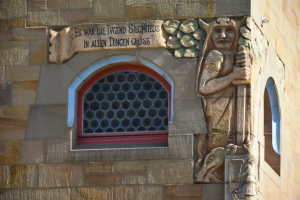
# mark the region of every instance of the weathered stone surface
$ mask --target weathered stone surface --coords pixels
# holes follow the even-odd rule
[[[185,0],[148,0],[148,3],[151,4],[163,4],[178,3],[184,3],[187,1]]]
[[[126,7],[125,13],[126,13],[125,17],[126,21],[138,21],[150,19],[155,19],[156,17],[156,8],[154,5],[150,5],[148,6],[138,6]]]
[[[12,32],[12,40],[15,41],[25,41],[42,40],[46,40],[47,38],[47,28],[14,28]]]
[[[178,4],[177,9],[177,11],[178,19],[195,18],[205,18],[214,17],[214,2],[197,2],[193,3],[188,3]]]
[[[244,16],[251,15],[250,9],[251,7],[251,1],[247,0],[232,0],[230,1],[216,0],[215,5],[215,16]],[[255,2],[255,4],[258,3],[259,5],[259,2]]]
[[[12,188],[30,188],[37,187],[38,173],[38,166],[36,165],[13,165],[11,169],[11,182]]]
[[[112,2],[113,1],[107,0],[95,0],[93,6],[93,17],[94,17],[93,21],[94,23],[99,22],[117,22],[124,21],[124,0],[116,0]],[[113,15],[110,13],[114,13]]]
[[[178,30],[177,34],[177,38],[180,39],[184,37],[185,33],[180,30]]]
[[[21,158],[21,163],[24,164],[38,164],[45,163],[46,161],[46,141],[44,140],[23,140],[25,141],[21,141],[21,153],[22,151]]]
[[[249,39],[250,41],[251,39],[251,33],[249,29],[245,26],[244,26],[240,28],[241,35],[245,38]]]
[[[0,188],[10,188],[10,167],[7,165],[4,165],[0,166]]]
[[[179,100],[175,100],[174,103],[174,123],[170,124],[169,125],[169,132],[172,134],[192,134],[203,133],[207,133],[207,127],[204,116],[202,105],[202,103],[200,99],[183,99]]]
[[[0,155],[0,163],[1,165],[8,164],[18,164],[20,161],[20,142],[18,141],[0,141],[0,150],[1,148]]]
[[[84,164],[82,163],[66,163],[62,164],[43,164],[39,166],[39,187],[65,187],[76,186],[80,186],[84,185]]]
[[[48,10],[63,10],[68,9],[68,0],[48,0]]]
[[[4,107],[3,110],[3,115],[6,116],[22,115],[28,115],[29,109],[29,107],[27,106],[18,106],[12,107],[6,106],[8,107]]]
[[[85,173],[112,173],[113,171],[113,163],[107,162],[87,162],[89,163],[85,163]]]
[[[203,185],[197,184],[194,184],[190,185],[165,185],[164,188],[164,200],[175,200],[180,199],[197,200],[201,200]]]
[[[59,25],[59,21],[60,19],[59,15],[59,11],[38,11],[34,12],[28,12],[27,22],[27,26],[52,26]]]
[[[13,28],[18,28],[27,26],[26,25],[26,18],[15,18],[14,17],[13,22],[12,24]]]
[[[220,200],[224,200],[224,195],[225,197],[224,190],[224,184],[222,183],[220,184],[204,184],[203,187],[202,198],[203,200],[206,199]]]
[[[92,21],[92,10],[88,9],[90,10],[69,10],[61,11],[61,25],[69,25],[82,24],[91,23]]]
[[[117,186],[119,187],[114,187],[114,196],[115,200],[132,200],[133,198],[133,189],[132,187],[124,186]]]
[[[26,129],[27,117],[0,117],[0,140],[13,140],[24,139],[25,137]]]
[[[150,184],[176,184],[193,183],[193,160],[161,160],[157,161],[150,161],[148,165],[147,183]]]
[[[5,66],[0,66],[0,80],[1,82],[5,81],[5,74],[6,76],[5,70]]]
[[[27,7],[27,1],[25,0],[3,0],[5,1],[0,1],[0,17],[1,19],[5,19],[19,17],[26,17]]]
[[[147,4],[147,0],[125,0],[125,5],[140,5]]]
[[[1,57],[0,61],[0,65],[27,65],[29,62],[29,43],[28,41],[16,42],[10,42],[6,41],[8,42],[1,42],[0,45],[0,57]]]
[[[197,46],[193,46],[193,47],[188,48],[185,50],[184,57],[189,58],[189,57],[193,58],[199,56],[200,52],[196,47]]]
[[[176,5],[174,4],[161,4],[157,6],[157,19],[175,19],[176,17]]]
[[[192,34],[188,34],[184,36],[183,36],[180,41],[180,44],[185,47],[191,47],[195,45],[196,45],[197,41],[193,36]]]
[[[70,59],[75,53],[83,51],[91,51],[109,49],[120,49],[153,48],[161,48],[166,46],[165,42],[167,35],[161,28],[163,21],[161,20],[153,20],[149,21],[116,23],[108,24],[79,25],[64,29],[59,32],[50,29],[51,36],[50,41],[51,46],[49,49],[50,54],[49,59],[50,62],[59,63]],[[144,27],[142,30],[137,27]]]
[[[78,187],[80,188],[72,189],[71,192],[70,200],[112,200],[113,196],[112,189],[112,187]]]
[[[184,47],[180,47],[182,48],[175,49],[174,54],[176,58],[180,58],[184,57],[184,52],[185,54],[186,48]]]
[[[10,106],[12,103],[12,84],[11,84],[8,82],[1,84],[0,87],[0,106]]]
[[[122,183],[122,175],[114,175],[92,174],[86,174],[85,179],[85,185],[89,186],[98,185],[121,185]]]
[[[120,161],[118,162],[114,162],[114,172],[145,172],[147,169],[147,162],[143,161]]]
[[[25,200],[29,200],[28,198],[28,194],[27,190],[9,190],[5,189],[7,190],[0,190],[0,200],[18,200],[16,199]]]
[[[178,31],[178,29],[180,25],[180,21],[176,20],[168,20],[163,23],[164,30],[168,33],[172,35],[176,35]],[[179,39],[181,39],[180,37]]]
[[[124,184],[146,184],[146,175],[142,174],[125,174],[123,178],[124,178],[123,183]]]
[[[47,51],[48,49],[47,45],[47,41],[32,41],[30,44],[31,49],[30,56],[30,63],[33,64],[43,63],[47,63]]]
[[[171,49],[176,49],[180,47],[181,47],[180,41],[177,37],[176,35],[172,35],[168,38],[167,43],[167,47]]]
[[[77,76],[71,68],[64,64],[58,65],[48,64],[44,64],[46,65],[42,65],[41,69],[39,85],[37,96],[36,104],[60,104],[64,103],[67,104],[68,102],[68,89],[72,82]],[[52,81],[55,79],[57,81]]]
[[[180,26],[181,27],[179,27],[181,31],[187,34],[191,33],[198,29],[199,25],[198,27],[198,21],[195,19],[188,19],[184,21],[183,22]]]
[[[45,188],[41,188],[43,189],[30,189],[28,192],[28,198],[31,200],[35,199],[44,200],[70,200],[70,189],[68,188],[49,188],[51,189]]]
[[[12,34],[11,29],[12,31],[12,22],[11,24],[12,20],[10,19],[0,19],[0,41],[10,41],[12,37],[11,34]]]
[[[199,28],[199,29],[196,30],[193,34],[194,37],[198,40],[204,40],[206,38],[206,34],[205,31]]]
[[[34,80],[38,80],[40,71],[40,65],[30,65],[26,66],[6,66],[6,81],[23,81]]]
[[[28,11],[36,11],[47,10],[47,0],[28,0]]]
[[[19,81],[17,82],[13,82],[13,87],[12,85],[13,90],[12,95],[12,102],[13,106],[24,106],[32,104],[34,104],[36,99],[36,94],[38,85],[38,81]]]
[[[29,113],[29,117],[27,125],[27,131],[26,138],[29,139],[40,139],[61,138],[65,138],[66,117],[67,109],[66,111],[66,106],[67,105],[64,104],[60,105],[37,105],[31,106]]]
[[[134,189],[134,200],[163,200],[163,187],[161,186],[135,186]]]
[[[92,8],[92,0],[69,0],[69,9],[83,9]]]

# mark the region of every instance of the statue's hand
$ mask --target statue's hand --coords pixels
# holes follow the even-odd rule
[[[236,55],[236,65],[239,67],[250,67],[251,58],[250,57],[250,53],[246,48],[245,46],[241,45],[238,50],[237,54]]]
[[[233,74],[233,79],[236,80],[236,79],[241,80],[249,80],[250,78],[250,68],[248,67],[240,67],[234,66],[233,69],[232,76]]]

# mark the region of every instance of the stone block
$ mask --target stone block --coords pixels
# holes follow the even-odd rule
[[[0,41],[10,41],[12,37],[12,20],[10,19],[0,19]]]
[[[59,25],[60,18],[59,14],[60,15],[59,11],[38,11],[34,12],[28,12],[27,21],[27,25],[28,27],[33,26],[54,26]]]
[[[113,163],[107,162],[88,162],[86,163],[85,164],[85,173],[112,173],[113,171]]]
[[[185,3],[188,1],[184,0],[148,0],[148,3],[151,4],[165,4],[180,3]]]
[[[0,81],[3,82],[5,81],[5,66],[0,66]],[[2,82],[2,84],[3,84],[3,83]],[[7,84],[8,84],[8,83],[7,82]]]
[[[47,10],[47,0],[28,0],[28,11],[38,11]]]
[[[11,65],[28,65],[29,63],[29,43],[28,41],[16,42],[15,41],[11,42],[5,41],[7,42],[1,42],[0,45],[0,57],[1,57],[0,61],[0,65],[6,65],[4,66]]]
[[[66,106],[65,104],[61,104],[59,105],[37,105],[31,106],[29,113],[29,120],[28,118],[26,137],[28,139],[52,139],[65,138],[66,118],[66,112],[67,114]]]
[[[71,193],[70,200],[112,200],[113,196],[112,189],[112,187],[80,187],[76,188],[75,190],[75,188],[71,190]]]
[[[0,155],[0,163],[1,165],[8,164],[18,164],[20,161],[20,142],[18,141],[0,141],[0,150],[1,148]]]
[[[12,105],[15,106],[26,106],[31,104],[35,104],[37,89],[38,85],[38,81],[16,81],[18,82],[13,82],[12,89],[13,87],[12,96]]]
[[[3,188],[10,188],[10,167],[7,165],[4,165],[0,166],[0,186],[1,190]]]
[[[0,140],[13,140],[24,139],[25,137],[26,129],[27,117],[0,117]]]
[[[29,106],[17,106],[13,107],[7,106],[8,107],[4,107],[3,110],[3,116],[8,116],[23,115],[28,115],[29,110]]]
[[[172,134],[190,134],[207,133],[207,127],[202,106],[202,103],[200,98],[195,98],[197,99],[180,99],[174,101],[174,116],[173,123],[169,123],[169,132]]]
[[[40,79],[38,91],[36,104],[60,104],[64,103],[67,104],[68,102],[68,89],[72,82],[77,76],[72,69],[70,69],[67,65],[63,64],[45,64],[47,65],[42,65],[40,75]]]
[[[150,184],[189,184],[193,183],[193,160],[187,159],[189,160],[166,160],[150,161],[148,165],[147,183]]]
[[[21,153],[22,151],[21,157],[21,161],[19,161],[23,164],[38,164],[45,163],[46,161],[46,141],[44,140],[23,140],[25,141],[21,141]]]
[[[61,25],[67,25],[84,24],[91,23],[92,21],[92,10],[88,9],[89,10],[69,10],[61,11]]]
[[[11,169],[11,182],[12,188],[33,188],[37,187],[38,173],[38,166],[36,165],[13,165]]]
[[[157,19],[161,20],[162,19],[176,19],[176,5],[174,4],[161,4],[157,6]]]
[[[9,82],[7,83],[2,84],[4,85],[0,85],[0,106],[8,106],[12,105],[12,86]]]
[[[43,40],[47,40],[47,28],[14,28],[12,31],[12,40],[15,41],[24,41]]]
[[[138,6],[126,7],[125,10],[126,16],[125,14],[126,21],[140,21],[150,19],[155,19],[156,17],[156,8],[154,5],[150,5],[148,6]]]
[[[199,184],[194,184],[190,185],[165,185],[164,188],[164,200],[178,200],[182,199],[191,200],[201,200],[203,185]]]
[[[38,80],[39,78],[40,69],[40,65],[29,65],[27,66],[6,66],[6,81],[23,81],[34,80]]]
[[[174,82],[175,84],[175,89],[174,93],[175,99],[180,98],[195,98],[196,94],[194,93],[196,92],[195,85],[196,81],[196,77],[197,59],[191,58],[179,58],[181,59],[176,59],[176,61],[171,64],[167,69],[166,72]]]
[[[140,186],[135,186],[133,190],[134,192],[134,200],[163,200],[163,186],[149,186],[144,185]]]
[[[0,1],[0,18],[3,19],[13,18],[20,17],[26,17],[27,9],[27,0],[2,0],[4,1]]]
[[[82,163],[65,163],[61,164],[45,164],[39,165],[39,187],[62,187],[79,186],[83,186],[84,184],[84,164]]]
[[[94,0],[93,9],[93,23],[102,22],[120,22],[124,21],[124,0],[117,0],[113,1],[109,0]],[[114,13],[113,15],[111,14]]]
[[[46,53],[48,52],[47,41],[32,41],[30,44],[30,50],[31,48],[30,57],[30,63],[32,64],[47,63],[48,54]]]
[[[202,195],[202,199],[207,199],[220,200],[224,200],[225,194],[224,187],[224,183],[217,184],[213,183],[215,184],[204,184],[203,189]]]
[[[28,200],[28,191],[26,190],[9,190],[5,189],[7,190],[0,190],[0,200]]]
[[[69,0],[69,9],[83,9],[92,8],[92,0]]]
[[[246,16],[252,14],[250,13],[251,7],[251,1],[249,0],[216,0],[215,5],[215,15],[216,17],[233,16]]]
[[[68,9],[68,0],[48,0],[48,10],[63,10]]]
[[[14,18],[13,20],[12,27],[15,28],[25,27],[26,25],[26,18]]]
[[[44,200],[70,200],[70,189],[68,188],[49,188],[51,189],[45,188],[33,189],[28,190],[28,198],[31,200],[35,199]]]
[[[151,62],[158,66],[158,67],[164,71],[165,71],[165,69],[169,67],[169,65],[175,61],[175,59],[171,52],[166,49],[140,49],[138,52],[138,56]]]
[[[124,186],[116,186],[118,187],[114,187],[114,199],[117,200],[132,200],[133,198],[133,189],[132,187]]]
[[[147,0],[125,0],[125,5],[130,5],[128,6],[133,5],[142,5],[147,4]]]
[[[98,185],[121,185],[122,183],[122,175],[119,174],[115,175],[109,174],[111,175],[97,174],[86,174],[85,179],[85,185],[89,186]]]
[[[147,162],[143,161],[117,161],[119,162],[114,162],[114,172],[145,172],[147,169]]]
[[[123,184],[146,184],[146,175],[144,174],[124,174],[123,180]]]
[[[188,3],[178,4],[177,7],[177,17],[178,19],[197,18],[207,18],[214,17],[214,2],[196,2],[192,3]]]

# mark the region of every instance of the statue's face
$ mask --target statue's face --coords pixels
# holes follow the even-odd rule
[[[233,28],[229,26],[218,26],[213,29],[212,38],[214,44],[216,48],[216,49],[223,50],[229,50],[232,45],[235,38],[235,32]]]

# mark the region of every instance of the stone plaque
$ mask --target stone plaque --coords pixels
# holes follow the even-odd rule
[[[60,63],[69,59],[77,52],[86,51],[90,51],[106,49],[146,48],[166,48],[166,43],[167,35],[162,27],[163,21],[161,20],[152,20],[150,21],[136,22],[114,23],[79,25],[72,26],[59,31],[50,30],[50,45],[49,52],[50,50],[49,61],[55,63]]]

